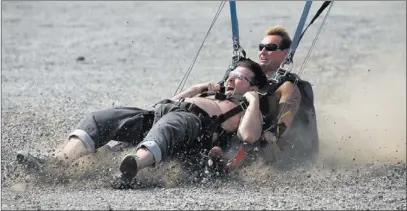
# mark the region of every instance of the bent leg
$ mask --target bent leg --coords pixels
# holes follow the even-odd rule
[[[181,149],[190,149],[192,145],[197,139],[201,131],[201,120],[194,114],[188,112],[178,111],[174,111],[168,113],[156,122],[144,139],[139,145],[135,154],[126,155],[123,159],[120,166],[120,170],[122,173],[123,179],[126,183],[136,176],[138,170],[150,166],[160,163],[161,160],[181,152]],[[122,185],[121,183],[118,187]]]
[[[93,112],[82,120],[77,127],[69,136],[69,142],[57,156],[61,160],[65,160],[65,162],[70,162],[86,154],[95,152],[99,148],[106,144],[111,140],[121,141],[136,144],[140,143],[144,135],[144,131],[151,127],[154,118],[154,114],[152,111],[148,111],[137,108],[120,107],[118,108],[114,108]]]
[[[138,148],[146,148],[152,153],[154,157],[155,163],[159,163],[162,160],[179,152],[179,148],[185,148],[191,145],[191,143],[195,141],[200,133],[201,129],[201,122],[199,118],[194,114],[188,112],[178,111],[176,112],[170,112],[162,117],[151,129],[143,141],[139,144]]]

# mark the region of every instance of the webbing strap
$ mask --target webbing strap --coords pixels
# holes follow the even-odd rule
[[[236,4],[235,0],[229,0],[230,12],[231,19],[232,33],[233,45],[233,49],[236,53],[238,51],[240,47],[239,42],[239,32],[238,21],[237,17]]]
[[[249,103],[244,99],[243,101],[238,104],[240,105],[238,105],[232,109],[216,117],[209,126],[207,130],[211,132],[211,131],[215,131],[218,126],[228,119],[237,114],[247,109]]]
[[[230,110],[223,114],[219,115],[217,119],[218,123],[222,123],[233,116],[241,112],[246,110],[248,106],[248,102],[245,100],[243,100],[243,101],[239,103],[239,105]]]
[[[305,33],[309,27],[309,26],[313,24],[314,22],[320,15],[329,5],[332,2],[330,1],[325,1],[321,6],[312,19],[308,25],[304,30],[301,35],[298,42],[300,42],[300,41]]]

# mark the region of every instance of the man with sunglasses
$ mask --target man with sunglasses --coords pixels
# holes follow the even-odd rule
[[[301,92],[298,86],[291,81],[286,81],[280,86],[270,98],[271,101],[278,100],[278,106],[270,107],[269,113],[274,116],[280,114],[281,118],[276,121],[280,123],[279,133],[267,131],[264,132],[264,137],[268,140],[277,139],[285,135],[291,127],[294,119],[301,104]],[[268,29],[265,36],[259,45],[258,58],[263,71],[269,79],[275,76],[289,50],[292,41],[288,33],[283,27],[277,26],[273,26]],[[277,117],[268,117],[272,119]]]
[[[244,142],[253,143],[260,138],[262,121],[259,106],[259,96],[257,91],[267,83],[267,79],[259,64],[247,58],[238,62],[236,67],[229,75],[225,83],[226,87],[224,98],[219,98],[209,92],[218,91],[218,87],[214,87],[202,85],[189,88],[170,99],[163,100],[154,105],[154,110],[143,110],[138,108],[122,107],[108,109],[91,113],[80,122],[77,127],[69,136],[69,141],[62,151],[56,154],[55,158],[48,159],[48,161],[68,164],[85,155],[93,153],[111,140],[115,140],[123,142],[129,142],[137,146],[135,151],[124,157],[119,168],[122,173],[122,179],[114,185],[117,189],[127,187],[140,169],[158,164],[163,160],[181,153],[194,155],[203,149],[211,150],[212,142],[222,137],[214,137],[208,127],[214,126],[216,131],[226,135],[234,133]],[[27,153],[18,153],[17,158],[19,162],[36,168],[41,169],[47,161],[39,159]],[[247,107],[244,112],[240,112],[225,119],[218,124],[213,124],[214,117],[219,116],[237,107],[244,100]]]

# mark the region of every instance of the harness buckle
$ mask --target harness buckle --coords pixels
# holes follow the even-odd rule
[[[284,77],[293,69],[293,65],[292,54],[289,53],[286,57],[284,61],[280,64],[280,66],[277,71],[272,78],[269,79],[273,81],[273,82],[278,83],[280,79],[280,78]]]
[[[239,104],[243,111],[245,111],[247,109],[248,105],[249,104],[245,101],[243,101]]]

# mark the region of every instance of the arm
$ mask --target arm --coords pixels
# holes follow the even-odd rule
[[[262,117],[260,109],[260,105],[259,101],[260,101],[257,93],[255,93],[255,97],[249,100],[249,104],[247,108],[245,113],[241,119],[238,129],[237,134],[240,140],[247,143],[252,144],[256,142],[256,141],[260,139],[262,131]]]
[[[280,119],[277,121],[280,123],[284,123],[287,128],[286,130],[287,132],[290,128],[292,124],[294,118],[300,106],[301,100],[301,93],[298,87],[293,84],[294,83],[288,82],[284,82],[276,91],[280,93],[279,107]],[[280,135],[284,135],[285,133],[284,134],[280,134]]]
[[[219,85],[218,84],[208,83],[202,83],[193,86],[179,93],[171,98],[173,100],[178,100],[182,98],[186,98],[194,96],[200,93],[205,89],[211,90],[215,90],[218,89]]]

